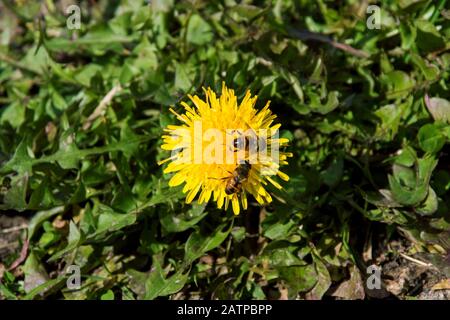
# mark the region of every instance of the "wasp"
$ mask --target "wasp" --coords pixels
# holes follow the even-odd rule
[[[228,196],[229,195],[240,192],[242,187],[242,183],[246,181],[249,175],[251,169],[251,165],[248,161],[244,161],[244,163],[238,165],[235,170],[231,173],[231,175],[228,179],[226,185],[225,192]]]

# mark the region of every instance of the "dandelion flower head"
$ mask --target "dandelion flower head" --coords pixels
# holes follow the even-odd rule
[[[259,111],[255,107],[257,96],[252,96],[249,90],[239,104],[235,92],[224,84],[219,98],[211,88],[203,89],[207,99],[203,100],[197,96],[188,95],[194,106],[190,106],[185,102],[180,102],[185,111],[181,115],[171,108],[170,110],[182,124],[168,126],[163,130],[167,133],[162,136],[163,142],[161,148],[172,152],[172,156],[158,163],[160,164],[169,162],[163,173],[173,173],[168,185],[172,187],[184,184],[183,191],[186,195],[186,203],[190,203],[198,196],[198,203],[205,203],[213,199],[217,206],[226,210],[231,202],[234,214],[239,214],[242,207],[246,211],[248,204],[247,195],[251,194],[259,204],[265,205],[273,201],[267,189],[268,182],[280,190],[282,186],[276,181],[276,176],[285,181],[289,180],[289,176],[279,170],[280,165],[286,165],[291,154],[280,150],[289,143],[288,139],[278,137],[279,124],[273,124],[276,117],[269,108],[270,101]]]

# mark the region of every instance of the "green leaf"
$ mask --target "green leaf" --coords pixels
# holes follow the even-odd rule
[[[435,219],[431,219],[430,222],[430,226],[435,229],[445,231],[450,231],[450,222],[447,221],[446,218],[442,217],[444,218]]]
[[[87,236],[87,240],[91,240],[95,241],[100,239],[105,236],[109,235],[116,231],[120,230],[135,223],[137,218],[137,212],[133,211],[126,213],[120,213],[116,212],[111,208],[105,205],[100,203],[96,203],[93,210],[94,212],[93,214],[98,217],[95,232]]]
[[[195,79],[196,71],[193,65],[177,63],[176,65],[175,74],[175,87],[183,92],[185,92],[192,87],[193,80]]]
[[[18,128],[25,120],[25,106],[17,102],[13,102],[15,103],[12,103],[4,109],[0,116],[0,124],[2,124],[6,122],[10,123],[14,128]]]
[[[27,189],[28,189],[29,174],[27,172],[22,174],[18,175],[11,178],[10,187],[6,191],[3,197],[3,204],[0,203],[0,210],[5,210],[12,209],[21,212],[27,209],[28,206],[26,202]]]
[[[160,212],[160,220],[162,225],[166,231],[171,232],[181,232],[186,230],[194,226],[205,217],[209,213],[205,210],[206,204],[199,205],[195,203],[191,207],[185,214],[175,215],[171,213],[167,212]]]
[[[419,159],[416,168],[417,171],[414,185],[410,187],[402,185],[401,182],[391,175],[390,174],[388,178],[390,187],[394,200],[399,203],[405,205],[415,205],[423,201],[426,197],[428,193],[429,185],[430,178],[433,171],[437,164],[437,160],[430,156],[427,156],[422,159]]]
[[[75,143],[74,142],[74,135],[72,131],[65,131],[61,136],[59,144],[59,149],[58,153],[67,153],[75,155],[80,152]],[[64,169],[77,169],[80,158],[74,157],[61,157],[56,160],[60,166]]]
[[[133,39],[133,37],[117,34],[103,23],[92,28],[88,33],[81,37],[73,39],[67,39],[63,37],[57,37],[50,39],[45,42],[46,47],[51,51],[60,51],[71,52],[79,50],[81,48],[88,50],[94,55],[103,55],[106,51],[110,50],[118,52],[123,49],[122,44],[130,43]]]
[[[235,13],[240,17],[246,21],[251,20],[259,15],[264,11],[261,8],[253,5],[243,4],[232,5],[230,12]]]
[[[159,262],[155,261],[153,268],[145,283],[146,292],[143,299],[150,300],[154,299],[160,296],[166,296],[177,292],[181,290],[184,286],[188,278],[189,274],[183,274],[181,269],[173,275],[166,278],[164,275]]]
[[[64,212],[64,206],[57,206],[59,207],[52,208],[52,209],[39,211],[35,214],[31,220],[28,225],[28,239],[31,239],[36,233],[38,229],[44,222],[45,221],[58,214]]]
[[[328,93],[327,99],[325,103],[315,103],[311,105],[313,111],[317,112],[321,114],[325,114],[329,113],[335,109],[339,106],[339,99],[338,101],[339,92],[335,91],[333,91]]]
[[[300,259],[297,252],[296,248],[290,243],[286,241],[272,241],[264,250],[264,257],[268,256],[267,257],[271,267],[284,267],[300,265],[306,265],[307,263]]]
[[[396,135],[398,131],[400,125],[400,121],[406,116],[407,111],[411,106],[413,101],[412,96],[404,102],[399,104],[392,104],[386,105],[375,111],[375,114],[381,121],[380,125],[376,127],[376,136],[382,138],[386,141],[392,140]]]
[[[246,236],[246,231],[244,227],[234,227],[231,232],[231,234],[234,240],[239,243],[240,242],[244,240]]]
[[[423,75],[427,81],[432,81],[437,80],[440,71],[438,67],[435,65],[428,62],[427,62],[418,55],[414,53],[411,57],[412,62],[420,69]]]
[[[438,199],[436,193],[430,186],[427,197],[425,200],[420,206],[415,208],[415,212],[423,216],[427,216],[431,215],[437,211],[438,207]]]
[[[209,235],[204,235],[198,230],[192,233],[188,239],[185,245],[185,255],[184,260],[188,263],[192,262],[203,255],[207,252],[219,246],[227,237],[231,231],[231,227],[228,227],[224,232],[223,229],[225,228],[225,224],[222,224],[214,231]]]
[[[331,277],[326,266],[320,259],[316,254],[313,254],[313,258],[316,270],[318,276],[318,280],[315,286],[311,290],[311,291],[307,293],[306,298],[312,300],[320,300],[328,290],[332,284]]]
[[[402,46],[401,44],[402,49],[406,50],[410,49],[414,44],[415,46],[416,35],[417,37],[417,31],[416,27],[411,24],[409,20],[404,22],[402,21],[399,26],[399,29],[402,41]]]
[[[84,240],[84,236],[77,227],[73,221],[70,221],[69,228],[69,235],[67,241],[68,241],[67,246],[63,249],[52,255],[47,261],[50,262],[55,261],[65,255],[79,247]]]
[[[431,22],[424,20],[417,20],[415,23],[417,27],[417,37],[416,39],[417,43],[417,47],[424,53],[433,52],[431,51],[436,51],[445,47],[445,42],[436,28]]]
[[[444,145],[446,141],[446,137],[442,133],[441,129],[437,126],[433,124],[426,124],[420,128],[418,135],[419,144],[422,149],[426,152],[431,153],[436,153],[440,151]]]
[[[330,187],[333,187],[338,184],[341,179],[342,179],[344,167],[343,157],[341,156],[337,156],[339,157],[334,158],[332,162],[328,168],[322,173],[322,176],[324,183]]]
[[[136,144],[139,144],[151,139],[151,136],[136,136],[135,138],[128,140],[122,140],[118,142],[111,143],[105,146],[84,149],[80,149],[70,148],[66,151],[60,149],[54,154],[36,159],[29,156],[27,147],[24,141],[21,142],[14,155],[0,170],[0,174],[15,171],[19,173],[31,171],[32,166],[43,163],[50,163],[55,161],[66,164],[81,160],[89,156],[110,152],[117,151],[129,152],[130,148],[135,148]]]
[[[279,268],[280,277],[285,281],[287,286],[289,290],[289,298],[295,298],[299,292],[305,292],[311,290],[315,286],[318,281],[317,274],[315,268],[313,264],[309,265],[303,266],[297,266],[283,267]]]
[[[24,288],[26,293],[30,293],[34,289],[35,289],[44,284],[49,280],[50,280],[48,274],[43,265],[40,261],[36,255],[34,251],[31,250],[25,263],[23,267],[24,272],[25,276],[24,283]]]
[[[206,44],[212,40],[213,34],[212,30],[210,26],[202,17],[197,14],[193,14],[190,18],[187,26],[186,37],[186,41],[193,44],[198,45],[202,45]]]
[[[272,240],[275,240],[280,238],[284,238],[289,234],[289,230],[292,229],[295,224],[293,220],[288,220],[287,222],[285,221],[286,222],[281,221],[270,225],[270,226],[266,228],[264,232],[264,236]]]
[[[100,299],[103,300],[114,300],[115,296],[113,291],[111,290],[109,290],[106,292],[102,295],[101,295]]]
[[[26,295],[21,299],[25,300],[31,300],[35,298],[36,296],[40,295],[44,295],[53,288],[58,286],[66,279],[61,277],[59,278],[52,279],[48,281],[47,281],[36,287],[32,290]]]
[[[415,171],[411,168],[405,167],[401,165],[394,164],[393,167],[393,174],[394,178],[398,181],[404,186],[411,188],[415,187],[416,180],[416,176]]]
[[[401,150],[399,155],[395,158],[395,162],[396,164],[404,166],[409,167],[413,166],[416,163],[417,159],[417,154],[415,150],[409,146],[407,146]]]
[[[406,97],[414,87],[414,81],[406,72],[398,70],[393,71],[382,75],[381,80],[382,84],[384,84],[386,88],[386,95],[387,99],[395,99],[399,98]]]
[[[6,299],[13,300],[18,300],[17,296],[6,286],[2,283],[0,281],[0,292]]]

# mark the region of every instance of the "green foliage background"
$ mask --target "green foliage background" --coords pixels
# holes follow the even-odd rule
[[[378,248],[400,232],[414,243],[413,252],[421,252],[450,276],[445,257],[450,249],[450,147],[450,96],[449,92],[450,32],[448,1],[381,1],[381,29],[366,28],[368,1],[234,1],[109,1],[81,2],[81,30],[69,30],[66,26],[66,1],[3,1],[0,5],[0,208],[3,214],[21,214],[31,219],[27,235],[31,245],[21,275],[5,272],[0,288],[0,296],[11,299],[65,298],[70,299],[112,299],[197,298],[262,299],[279,297],[321,299],[342,282],[365,276],[365,267],[371,263],[362,256],[369,235]],[[191,94],[202,95],[202,85],[219,91],[224,80],[241,98],[247,89],[258,95],[261,108],[268,99],[294,154],[286,171],[291,178],[282,192],[273,189],[274,203],[265,209],[251,202],[250,209],[237,217],[210,205],[186,205],[181,190],[167,187],[168,178],[156,162],[168,156],[160,149],[162,128],[177,121],[167,110]],[[78,264],[82,272],[82,290],[74,291],[66,289],[66,266]],[[89,118],[110,93],[103,114]],[[2,262],[8,266],[18,257],[19,252]]]

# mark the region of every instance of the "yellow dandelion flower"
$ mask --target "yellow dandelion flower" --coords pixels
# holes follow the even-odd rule
[[[241,204],[243,209],[247,209],[247,194],[251,194],[259,204],[264,205],[272,202],[272,198],[266,188],[268,182],[277,188],[283,188],[273,177],[277,176],[286,182],[290,177],[279,170],[280,165],[285,165],[292,154],[279,151],[280,147],[287,145],[288,139],[278,137],[279,124],[273,124],[276,117],[269,108],[270,100],[259,112],[255,107],[257,96],[252,97],[249,90],[239,105],[234,92],[223,84],[220,98],[209,88],[204,90],[207,99],[203,100],[196,96],[187,95],[196,107],[191,107],[185,102],[181,103],[185,111],[182,115],[170,109],[182,124],[166,126],[161,149],[171,151],[172,156],[158,163],[170,162],[163,173],[174,173],[169,182],[169,186],[177,186],[184,183],[183,191],[186,195],[186,203],[191,203],[198,194],[198,203],[206,203],[212,198],[219,208],[227,209],[231,201],[234,214],[239,214]]]

